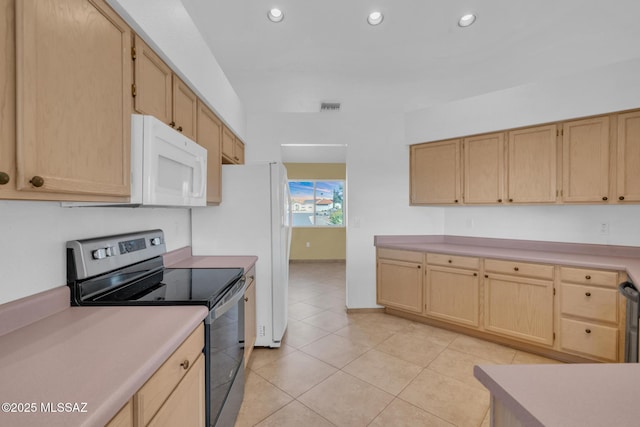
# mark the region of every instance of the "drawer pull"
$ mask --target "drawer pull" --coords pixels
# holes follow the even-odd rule
[[[590,275],[586,275],[585,278],[585,279],[590,280],[591,278],[591,276]]]
[[[589,334],[591,333],[591,329],[585,329],[585,331],[588,335]]]
[[[38,188],[43,186],[44,184],[44,180],[42,177],[38,176],[34,176],[29,182],[30,183],[35,187]]]
[[[622,201],[626,198],[624,196],[620,196],[619,199],[621,201]]]
[[[590,298],[591,294],[590,292],[586,292],[585,294],[588,298],[589,296]]]
[[[10,176],[5,172],[0,172],[0,185],[4,185],[10,182]]]
[[[486,274],[483,276],[486,278],[490,277]]]
[[[452,260],[450,259],[449,258],[448,263],[452,263]]]
[[[189,367],[190,363],[188,359],[186,359],[179,365],[185,370],[187,370]]]
[[[514,267],[514,271],[519,271],[519,268],[518,267]]]
[[[478,274],[477,273],[473,273],[473,275],[475,278]]]

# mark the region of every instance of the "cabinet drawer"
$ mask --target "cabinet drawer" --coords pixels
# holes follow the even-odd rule
[[[561,288],[561,313],[566,314],[573,315],[601,321],[617,323],[618,317],[618,292],[613,289],[606,289],[595,287],[573,284],[562,283]]]
[[[568,319],[561,319],[561,345],[562,349],[610,361],[617,361],[618,357],[617,351],[618,347],[618,329],[612,327],[597,325],[591,323]]]
[[[431,264],[449,266],[460,268],[475,269],[479,269],[480,263],[480,259],[471,257],[457,256],[441,254],[435,254],[429,253],[426,255],[427,263]]]
[[[378,257],[381,258],[397,260],[411,262],[419,263],[423,263],[423,252],[418,252],[402,250],[383,248],[378,248],[377,253]]]
[[[560,272],[561,280],[564,282],[570,282],[589,285],[598,285],[616,288],[618,284],[618,272],[575,268],[561,267]]]
[[[485,259],[485,271],[506,274],[521,276],[534,277],[548,279],[553,279],[554,266],[550,265],[538,264],[515,261],[511,261],[490,259]]]
[[[142,387],[135,395],[135,400],[137,424],[135,425],[145,426],[159,409],[202,352],[204,347],[204,325],[200,324],[196,329],[166,361]]]

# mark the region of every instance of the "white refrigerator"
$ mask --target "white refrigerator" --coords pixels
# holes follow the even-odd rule
[[[192,209],[192,249],[194,255],[256,255],[258,259],[256,266],[256,307],[257,329],[256,346],[271,347],[279,347],[287,326],[289,260],[291,233],[291,204],[286,169],[282,163],[264,163],[243,165],[222,165],[222,201],[220,205]]]

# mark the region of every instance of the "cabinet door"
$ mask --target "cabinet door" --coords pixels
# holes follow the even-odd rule
[[[109,421],[105,427],[134,427],[133,412],[133,405],[132,400],[129,400],[121,410]]]
[[[198,101],[197,136],[198,143],[207,149],[207,203],[212,204],[217,204],[221,202],[221,149],[222,123],[208,107],[200,101]]]
[[[204,356],[200,355],[184,377],[153,418],[148,425],[155,427],[165,426],[169,427],[176,426],[205,426],[205,385],[204,362]]]
[[[533,279],[503,275],[488,274],[485,278],[485,314],[484,325],[486,330],[496,333],[540,344],[553,345],[553,281]]]
[[[131,33],[126,23],[113,12],[103,0],[23,0],[16,2],[17,130],[17,189],[24,191],[54,192],[125,196],[130,193],[131,75]]]
[[[563,123],[563,175],[562,194],[564,202],[607,202],[609,194],[609,116],[603,116],[594,118],[567,122]]]
[[[381,305],[422,314],[423,278],[422,264],[412,263],[393,260],[379,259],[377,264],[377,303]]]
[[[236,136],[235,141],[234,149],[235,147],[234,157],[237,161],[238,164],[244,164],[245,162],[244,158],[245,152],[245,146],[243,142],[238,138]]]
[[[464,167],[464,202],[468,204],[494,204],[503,202],[505,168],[504,167],[504,132],[467,138],[463,139]]]
[[[557,125],[547,125],[517,130],[508,132],[508,167],[507,190],[508,202],[523,203],[551,203],[556,201],[557,195],[557,166],[556,162],[557,154],[556,149]]]
[[[223,125],[222,142],[222,149],[223,163],[230,164],[234,164],[238,162],[234,159],[235,147],[235,137],[231,130],[227,127]]]
[[[426,291],[425,300],[425,313],[430,316],[474,327],[479,327],[479,282],[478,273],[474,271],[434,266],[427,266],[427,273]]]
[[[460,163],[460,139],[447,141],[415,145],[411,146],[410,165],[410,204],[455,204],[460,202],[461,196]]]
[[[640,202],[640,159],[640,111],[634,111],[634,112],[619,114],[618,119],[617,146],[617,161],[616,165],[617,183],[617,191],[616,196],[619,202]]]
[[[177,76],[173,75],[173,120],[176,129],[192,140],[196,141],[197,125],[197,97],[193,91],[184,83]]]
[[[172,120],[172,71],[160,58],[137,34],[135,37],[135,57],[134,62],[135,88],[134,105],[135,109],[138,113],[152,115],[168,125]]]
[[[245,367],[249,361],[255,344],[257,333],[256,308],[256,294],[255,279],[251,278],[246,278],[251,281],[245,293],[245,303],[244,332],[245,344],[244,361]]]
[[[15,145],[16,141],[15,122],[15,39],[15,22],[12,18],[16,15],[14,8],[15,4],[14,0],[0,0],[0,16],[7,17],[0,20],[0,101],[0,156],[0,197],[4,197],[15,188]]]

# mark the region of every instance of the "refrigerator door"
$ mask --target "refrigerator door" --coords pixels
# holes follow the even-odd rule
[[[273,314],[272,332],[273,341],[280,342],[287,327],[288,311],[288,272],[291,235],[291,205],[287,174],[285,167],[281,164],[271,164],[272,203],[272,278]]]

